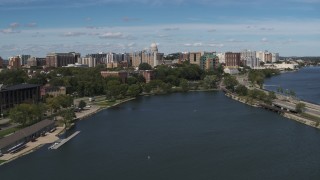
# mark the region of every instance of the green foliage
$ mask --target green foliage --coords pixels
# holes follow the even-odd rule
[[[19,70],[4,70],[0,72],[0,84],[11,85],[19,84],[24,83],[27,81],[28,77],[26,72],[22,70],[18,69]]]
[[[266,78],[270,78],[271,76],[278,75],[280,73],[279,70],[271,69],[265,69],[261,70],[250,70],[248,76],[248,80],[252,82],[254,84],[256,84],[260,86],[260,89],[263,85],[265,77]]]
[[[85,106],[86,108],[86,102],[82,100],[80,102],[79,100],[78,108],[83,109]]]
[[[51,109],[51,112],[55,112],[62,108],[66,108],[72,106],[73,104],[73,97],[72,97],[68,95],[60,95],[56,97],[50,97],[46,98],[46,103],[49,109]]]
[[[203,80],[203,85],[205,89],[210,89],[217,88],[216,82],[217,84],[218,79],[216,75],[207,75]]]
[[[295,109],[297,113],[303,113],[305,110],[306,109],[306,105],[303,103],[297,103]]]
[[[236,93],[241,96],[247,96],[248,94],[248,90],[246,86],[242,85],[238,85],[235,90]]]
[[[179,86],[181,87],[183,92],[187,92],[189,89],[189,85],[187,80],[185,79],[181,79],[180,82]]]
[[[139,70],[151,70],[152,69],[151,65],[150,65],[147,63],[141,63],[139,66]]]
[[[31,125],[42,120],[43,118],[43,114],[45,113],[46,109],[45,105],[40,103],[41,104],[21,104],[17,105],[9,111],[9,116],[10,118],[13,122],[21,124],[22,126],[26,126]]]
[[[235,85],[236,87],[239,83],[235,77],[230,75],[228,75],[224,77],[224,84],[228,90],[232,91],[233,93],[235,89]]]
[[[71,109],[67,109],[61,112],[61,116],[63,117],[63,123],[65,124],[65,128],[71,127],[70,126],[72,122],[73,122],[75,117],[76,117],[75,112]]]
[[[127,91],[127,95],[132,96],[130,97],[135,97],[139,95],[142,91],[142,87],[141,89],[140,85],[136,84],[131,84],[133,85],[130,85]]]

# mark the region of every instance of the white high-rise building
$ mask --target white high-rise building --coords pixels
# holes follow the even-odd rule
[[[241,52],[240,58],[243,63],[243,65],[248,66],[251,68],[259,67],[260,65],[258,58],[256,56],[256,51],[245,50]]]
[[[225,63],[225,53],[218,53],[216,54],[219,59],[219,63]]]
[[[259,51],[257,52],[256,53],[256,58],[261,62],[265,62],[265,53],[263,51]]]
[[[97,59],[92,57],[86,57],[82,58],[79,58],[78,61],[79,64],[88,65],[88,67],[96,67],[97,63]]]
[[[279,61],[279,53],[272,53],[272,63]]]

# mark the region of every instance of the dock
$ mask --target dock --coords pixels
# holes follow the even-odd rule
[[[80,133],[80,131],[77,131],[68,137],[64,139],[58,141],[53,144],[48,148],[51,149],[57,149],[66,143]]]

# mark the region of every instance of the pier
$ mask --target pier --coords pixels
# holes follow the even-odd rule
[[[80,131],[77,131],[71,135],[70,136],[66,138],[56,142],[48,148],[51,149],[57,149],[66,143],[80,133]]]

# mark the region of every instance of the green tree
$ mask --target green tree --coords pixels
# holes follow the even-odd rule
[[[232,93],[235,89],[235,86],[239,85],[238,84],[238,82],[234,76],[228,75],[224,78],[224,83],[227,89],[232,91]]]
[[[127,91],[127,94],[132,97],[134,97],[138,96],[141,92],[142,91],[141,87],[137,84],[133,84],[131,85],[130,85]]]
[[[180,82],[180,87],[181,87],[183,92],[187,92],[189,89],[189,85],[187,80],[185,79],[181,79]]]
[[[216,75],[207,75],[203,80],[203,82],[204,88],[209,89],[215,88],[217,87],[216,82],[217,84],[217,80],[218,80]]]
[[[10,118],[13,122],[21,124],[22,126],[26,126],[31,125],[42,120],[43,116],[43,115],[46,110],[45,106],[42,104],[23,104],[25,103],[17,105],[9,111],[9,116]]]
[[[82,109],[81,110],[85,107],[86,107],[86,102],[82,100],[80,102],[79,100],[78,108]]]
[[[151,70],[152,69],[151,65],[150,65],[147,63],[141,63],[139,66],[139,70]]]
[[[248,94],[248,90],[246,86],[242,85],[238,85],[235,90],[236,93],[241,96],[247,96]]]
[[[295,109],[297,113],[301,113],[305,112],[306,108],[306,105],[303,103],[297,103]]]
[[[67,109],[63,111],[62,110],[61,115],[63,118],[62,122],[64,123],[65,127],[65,128],[69,128],[71,124],[74,120],[74,119],[76,116],[73,110],[71,109]]]

